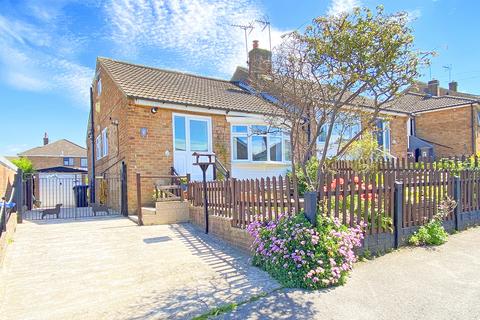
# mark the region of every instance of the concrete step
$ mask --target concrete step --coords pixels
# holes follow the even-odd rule
[[[128,218],[135,223],[138,224],[138,216],[136,215],[128,215]]]

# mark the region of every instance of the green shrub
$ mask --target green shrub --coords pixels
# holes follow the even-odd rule
[[[443,226],[441,221],[433,220],[428,223],[420,228],[415,234],[410,237],[409,242],[410,244],[415,246],[424,245],[441,245],[447,241],[448,235]]]
[[[441,202],[439,206],[437,215],[434,216],[432,220],[425,225],[420,227],[418,231],[413,234],[409,239],[409,244],[416,246],[423,245],[440,245],[445,243],[448,239],[448,234],[445,230],[443,226],[442,222],[449,213],[455,208],[456,204],[454,200],[448,198]]]

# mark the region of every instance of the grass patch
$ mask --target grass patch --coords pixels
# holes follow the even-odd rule
[[[254,302],[282,288],[278,288],[267,293],[262,293],[255,295],[251,296],[249,299],[236,303],[235,302],[227,304],[222,305],[218,307],[216,307],[201,315],[192,318],[192,320],[206,320],[210,318],[211,317],[215,317],[225,313],[232,312],[238,307],[245,304],[249,303]]]

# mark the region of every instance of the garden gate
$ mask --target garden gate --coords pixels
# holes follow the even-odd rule
[[[73,173],[47,172],[45,173],[36,173],[25,177],[24,182],[24,204],[26,207],[23,217],[27,220],[64,219],[74,219],[86,217],[91,217],[111,215],[118,215],[126,212],[126,180],[124,175],[101,176],[95,178],[95,199],[92,199],[91,184],[86,173],[71,172]]]

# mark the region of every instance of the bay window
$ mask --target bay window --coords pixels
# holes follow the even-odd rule
[[[264,125],[232,125],[232,160],[237,161],[268,162],[286,162],[291,161],[291,156],[290,139],[288,134],[283,132],[277,128],[269,128]]]

